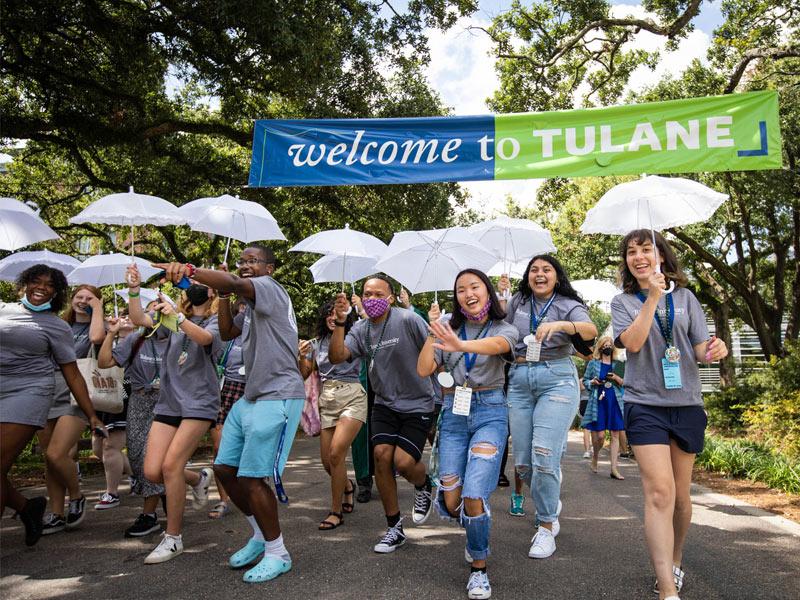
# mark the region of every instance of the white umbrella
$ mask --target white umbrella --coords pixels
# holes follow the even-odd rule
[[[728,196],[695,181],[682,178],[653,176],[644,176],[640,179],[620,184],[605,193],[594,207],[589,210],[581,228],[583,234],[600,233],[624,235],[633,230],[647,228],[653,231],[653,244],[656,255],[656,268],[660,273],[660,264],[655,239],[655,230],[662,230],[708,220]],[[674,289],[673,281],[667,293]]]
[[[186,219],[173,204],[161,198],[137,193],[130,187],[128,192],[108,195],[92,203],[77,215],[71,218],[69,222],[74,224],[93,223],[127,226],[131,226],[131,258],[134,252],[134,226],[147,224],[159,226],[174,225],[181,225],[186,223]]]
[[[131,257],[120,253],[111,253],[89,257],[68,276],[68,282],[72,285],[87,284],[99,287],[125,282],[126,268],[131,264]],[[138,257],[133,257],[133,261],[138,267],[142,280],[146,280],[159,272],[156,268],[152,267],[148,261]]]
[[[140,287],[140,293],[141,303],[144,308],[149,303],[158,299],[158,290]],[[129,290],[125,289],[121,289],[119,290],[115,290],[115,294],[121,298],[127,303],[130,303],[129,294]]]
[[[13,208],[0,208],[0,249],[12,251],[42,241],[59,238],[59,235],[40,219],[34,212]]]
[[[602,305],[610,305],[611,300],[617,295],[621,293],[620,289],[610,282],[596,279],[584,279],[571,282],[573,287],[587,303],[598,303]]]
[[[66,277],[78,266],[81,264],[79,260],[67,255],[53,252],[47,250],[39,251],[25,251],[12,254],[1,260],[0,261],[0,280],[7,281],[15,281],[18,276],[25,270],[30,267],[39,264],[44,264],[62,271]]]
[[[516,262],[506,263],[502,260],[498,262],[490,269],[486,273],[490,276],[496,276],[498,277],[504,274],[508,275],[510,277],[520,279],[524,276],[525,271],[529,262],[529,259],[523,259],[522,261]]]
[[[346,224],[344,229],[328,230],[311,235],[292,247],[289,251],[329,254],[342,256],[342,271],[341,278],[343,291],[344,287],[347,262],[353,257],[371,258],[377,260],[381,258],[387,250],[387,246],[378,238],[369,234],[350,229],[349,224]]]
[[[181,206],[178,210],[181,215],[185,217],[191,229],[222,236],[227,238],[224,261],[227,262],[231,238],[247,243],[259,240],[287,240],[272,214],[263,206],[255,202],[243,200],[226,194],[218,197],[211,197],[198,199]]]
[[[33,215],[38,216],[38,213],[25,203],[16,199],[8,197],[0,197],[0,210],[15,210],[28,213]]]
[[[324,256],[311,265],[310,269],[315,283],[348,281],[352,283],[377,272],[376,266],[377,259],[368,257],[356,257],[330,254]]]
[[[547,230],[531,220],[513,218],[506,216],[502,216],[495,219],[473,225],[468,230],[476,236],[478,240],[507,265],[527,261],[537,254],[550,253],[557,251],[551,236]]]
[[[412,294],[427,291],[434,291],[438,302],[438,290],[449,289],[457,273],[466,268],[473,268],[485,271],[491,268],[498,260],[493,253],[480,243],[472,233],[461,227],[420,231],[407,231],[395,233],[387,251],[383,258],[376,264],[376,268],[393,277],[406,287]]]

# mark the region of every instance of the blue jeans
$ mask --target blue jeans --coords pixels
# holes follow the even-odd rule
[[[515,364],[510,370],[508,392],[510,427],[514,460],[517,472],[522,480],[529,484],[539,520],[549,524],[557,520],[557,509],[560,493],[560,462],[565,446],[568,432],[578,408],[580,395],[576,368],[569,357],[557,360]]]
[[[474,560],[483,560],[488,556],[491,515],[488,500],[497,485],[508,429],[508,407],[502,389],[473,392],[469,416],[453,415],[453,395],[449,394],[444,397],[439,437],[439,484],[437,492],[436,507],[440,515],[446,518],[454,518],[446,507],[443,492],[461,489],[461,498],[482,499],[484,512],[476,517],[465,514],[462,500],[458,517],[460,523],[466,530],[468,551]],[[484,452],[475,452],[476,448]]]

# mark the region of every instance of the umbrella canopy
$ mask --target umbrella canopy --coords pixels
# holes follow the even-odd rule
[[[68,255],[52,252],[48,250],[42,250],[40,251],[27,251],[15,253],[8,256],[0,261],[0,280],[5,281],[15,281],[18,276],[25,270],[30,267],[39,264],[43,264],[61,270],[66,277],[77,267],[81,265],[80,261]]]
[[[486,273],[490,276],[496,276],[498,277],[505,274],[512,278],[520,279],[523,277],[529,261],[529,259],[524,259],[518,262],[505,262],[502,260],[498,262],[490,269]]]
[[[476,236],[478,240],[506,264],[526,261],[538,254],[555,252],[556,248],[548,231],[529,219],[517,219],[506,216],[502,216],[492,220],[476,224],[468,228]]]
[[[646,228],[660,231],[672,227],[677,227],[708,220],[728,196],[695,181],[682,178],[653,176],[647,176],[634,181],[619,184],[605,193],[596,205],[587,212],[586,218],[581,226],[581,232],[585,234],[600,233],[624,235],[633,230]]]
[[[159,226],[186,224],[186,219],[173,204],[159,197],[143,194],[135,193],[132,186],[128,192],[108,195],[92,203],[77,215],[70,219],[70,223],[78,224],[87,223],[99,223],[111,225],[132,226],[149,224]]]
[[[324,256],[311,265],[310,269],[315,283],[348,281],[352,283],[377,272],[376,266],[377,259],[368,257],[357,257],[331,254]]]
[[[81,265],[71,272],[67,279],[71,285],[87,284],[99,287],[121,283],[125,281],[126,268],[131,264],[131,257],[120,253],[112,253],[103,255],[96,255],[88,258]],[[149,262],[138,257],[133,257],[133,260],[138,267],[142,280],[146,280],[159,272],[156,268],[152,267]]]
[[[59,238],[59,235],[40,219],[33,211],[26,207],[27,211],[16,207],[14,208],[0,208],[0,249],[12,251],[42,241]]]
[[[140,297],[142,306],[145,307],[151,302],[158,299],[158,290],[147,288],[140,288]],[[127,303],[129,303],[129,290],[125,289],[115,290],[115,294],[121,298]],[[129,264],[129,259],[126,258]]]
[[[258,203],[244,200],[226,194],[218,197],[203,198],[187,203],[178,209],[179,214],[185,218],[191,229],[235,239],[246,243],[261,240],[286,240],[276,220],[266,208]]]
[[[386,273],[400,282],[412,293],[450,289],[457,273],[466,268],[476,268],[484,271],[489,269],[498,261],[493,253],[479,242],[473,234],[461,226],[452,228],[421,231],[408,231],[395,233],[387,251],[383,258],[376,265],[377,269]]]
[[[355,256],[379,259],[387,250],[387,245],[374,236],[365,233],[350,229],[347,223],[344,229],[328,230],[311,235],[292,247],[290,251],[345,255],[349,257]]]
[[[610,282],[596,279],[584,279],[571,282],[573,287],[587,303],[599,303],[603,305],[609,305],[614,296],[622,293],[620,289]]]
[[[24,203],[16,199],[8,197],[0,197],[0,210],[16,210],[28,213],[37,216],[39,215],[31,207]]]

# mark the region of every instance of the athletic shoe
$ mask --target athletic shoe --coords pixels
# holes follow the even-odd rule
[[[360,503],[366,503],[370,501],[372,496],[372,489],[373,481],[371,476],[367,476],[367,477],[357,480],[358,488],[358,492],[356,497],[356,501]]]
[[[25,545],[32,546],[36,544],[43,533],[43,518],[47,505],[47,499],[41,496],[33,498],[27,500],[23,510],[18,513],[19,517],[25,528]]]
[[[47,535],[59,532],[64,530],[66,526],[66,522],[64,518],[49,512],[44,518],[42,525],[42,535]]]
[[[406,539],[402,526],[402,519],[395,526],[389,527],[379,543],[374,546],[374,551],[378,553],[390,553],[394,551],[405,543]]]
[[[583,459],[587,459],[591,458],[591,451],[587,450],[583,453],[582,457]]]
[[[144,564],[156,564],[168,561],[182,553],[184,549],[181,536],[173,536],[165,533],[162,540],[159,544],[144,560]]]
[[[66,518],[66,528],[69,529],[76,528],[84,519],[86,514],[85,509],[86,500],[85,496],[81,496],[81,498],[74,500],[70,500],[68,507]]]
[[[195,509],[202,509],[206,504],[208,500],[208,495],[211,478],[211,470],[207,468],[203,468],[199,473],[200,478],[198,484],[194,486],[191,486],[193,498],[192,504]]]
[[[509,513],[514,516],[525,516],[524,505],[524,495],[520,494],[512,493],[511,498],[511,503]]]
[[[485,571],[473,571],[470,575],[467,585],[468,598],[470,599],[483,600],[491,598],[491,588],[487,574]]]
[[[120,499],[118,494],[112,494],[105,492],[101,497],[98,503],[94,505],[95,510],[103,510],[112,508],[117,507],[120,503]]]
[[[430,516],[433,507],[432,486],[429,478],[426,477],[426,482],[422,490],[415,489],[414,500],[414,505],[412,515],[413,524],[419,525],[424,524]]]
[[[136,519],[132,526],[125,530],[124,537],[142,537],[162,530],[157,517],[155,516],[142,513]]]
[[[673,565],[673,577],[677,592],[680,592],[684,584],[685,573],[679,566]],[[653,589],[654,593],[659,594],[658,582],[656,579]]]
[[[129,483],[130,489],[129,494],[133,496],[135,496],[140,495],[135,492],[135,488],[138,484],[138,480],[134,475],[130,475],[129,478]]]
[[[532,540],[528,555],[530,558],[542,559],[550,557],[556,550],[555,538],[551,531],[544,527],[540,526]]]

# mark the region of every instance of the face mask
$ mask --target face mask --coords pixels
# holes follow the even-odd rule
[[[377,318],[383,315],[389,309],[390,305],[389,300],[385,298],[370,298],[368,299],[364,299],[362,303],[364,310],[369,318]]]
[[[490,309],[491,305],[491,299],[488,299],[487,303],[484,306],[478,313],[474,315],[470,314],[467,310],[460,306],[460,311],[463,316],[469,320],[474,321],[481,321],[488,313]]]
[[[601,354],[605,356],[611,356],[613,352],[613,349],[608,347],[605,347],[601,349]]]
[[[190,301],[193,306],[200,306],[209,300],[208,289],[206,286],[197,284],[192,284],[185,292],[189,301]]]
[[[51,309],[51,302],[49,301],[38,306],[31,304],[26,295],[21,298],[21,303],[27,308],[32,311],[37,312],[42,312]]]

